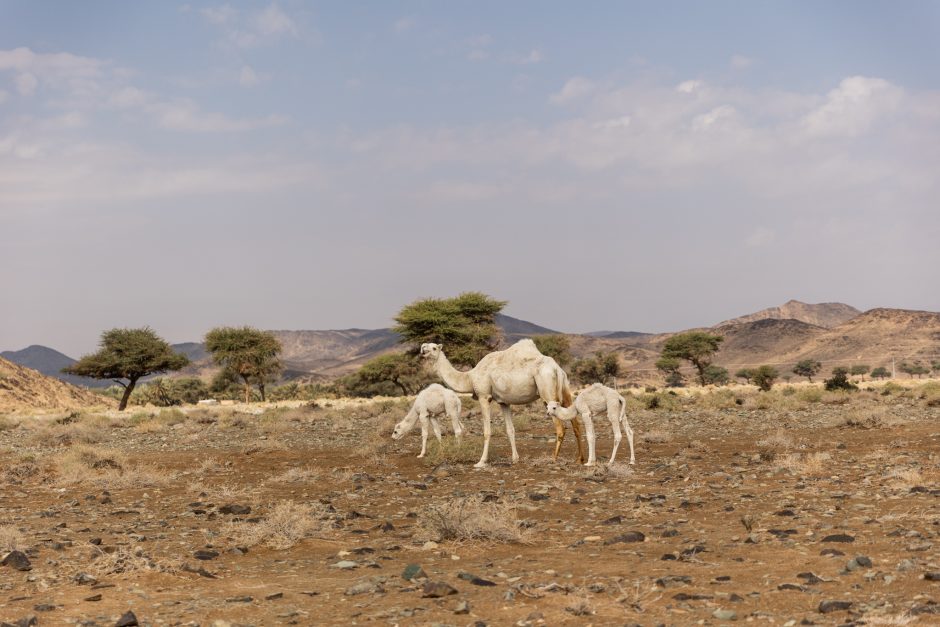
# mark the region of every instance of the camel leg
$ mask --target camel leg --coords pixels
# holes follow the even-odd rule
[[[510,443],[512,455],[512,462],[514,463],[519,461],[519,457],[516,446],[514,425],[512,420],[511,411],[511,406],[506,404],[500,404],[500,409],[504,419],[506,432],[508,438]]]
[[[571,422],[572,427],[578,450],[578,462],[584,464],[585,462],[585,458],[583,448],[582,449],[581,432],[582,424],[580,418],[575,417]]]
[[[627,420],[624,415],[623,423],[623,427],[625,431],[629,446],[630,450],[630,460],[629,465],[635,465],[634,440],[634,433]]]
[[[483,428],[484,440],[483,451],[480,459],[475,466],[477,468],[482,468],[486,467],[488,459],[488,449],[491,436],[491,419],[489,399],[481,396],[479,400],[483,422]]]
[[[441,443],[442,441],[442,436],[441,427],[437,417],[433,416],[429,418],[430,420],[433,431],[438,442]]]
[[[613,465],[615,460],[616,454],[622,439],[619,414],[621,408],[619,400],[607,403],[607,416],[610,421],[614,437],[614,445],[608,465]]]
[[[581,416],[584,423],[589,452],[587,462],[583,464],[586,466],[594,466],[596,463],[596,436],[592,416],[590,412],[584,412]]]
[[[463,426],[460,420],[460,409],[451,407],[446,410],[451,420],[455,438],[458,444],[461,442],[463,430]]]
[[[428,434],[429,432],[429,420],[427,414],[423,413],[419,415],[419,421],[421,430],[422,444],[421,451],[417,458],[423,458],[426,454]]]
[[[565,436],[565,430],[564,421],[554,417],[552,419],[554,424],[556,435],[556,445],[553,456],[553,462],[557,462],[557,458],[563,441]]]

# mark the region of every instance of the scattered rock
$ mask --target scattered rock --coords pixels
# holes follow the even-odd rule
[[[470,608],[469,602],[463,600],[458,603],[454,610],[454,614],[462,615],[465,614],[469,614]]]
[[[854,603],[850,601],[830,600],[821,601],[818,607],[818,611],[823,614],[839,611],[848,610]]]
[[[358,563],[354,561],[348,560],[343,560],[331,565],[332,568],[336,568],[342,570],[349,570],[354,569],[358,567]]]
[[[632,531],[614,537],[605,541],[604,544],[609,545],[617,543],[625,543],[644,542],[646,537],[642,532]]]
[[[408,564],[402,573],[402,578],[409,581],[416,579],[427,579],[427,574],[419,564]]]
[[[195,551],[194,556],[197,559],[206,561],[214,559],[220,555],[217,551],[205,549]]]
[[[424,598],[439,598],[457,593],[458,591],[450,585],[445,582],[428,582],[423,585],[422,596]]]
[[[0,565],[10,567],[18,571],[28,571],[32,569],[30,561],[24,552],[13,550],[5,556]]]
[[[716,609],[712,614],[713,617],[719,620],[730,620],[732,621],[737,620],[737,614],[734,610]]]
[[[940,581],[940,572],[935,571],[933,572],[926,572],[923,577],[926,581]]]
[[[821,542],[832,542],[847,543],[851,543],[855,541],[855,537],[851,536],[847,534],[832,534],[822,538]]]
[[[249,506],[238,504],[227,504],[219,508],[218,512],[222,514],[243,515],[251,514],[251,507]]]
[[[128,611],[120,617],[115,624],[115,627],[135,627],[139,624],[136,616],[133,611]]]
[[[102,595],[100,594],[96,594],[85,598],[84,601],[91,602],[97,602],[101,600],[102,599]]]

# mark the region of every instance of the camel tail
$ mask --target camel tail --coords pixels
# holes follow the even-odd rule
[[[574,401],[567,375],[564,371],[559,368],[559,392],[561,405],[566,408],[571,407]]]
[[[624,429],[628,429],[628,424],[626,416],[626,403],[625,399],[621,396],[619,400],[621,406],[621,410],[619,418],[620,422]]]

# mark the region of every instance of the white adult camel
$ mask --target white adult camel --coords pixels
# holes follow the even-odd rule
[[[441,428],[436,416],[447,415],[451,420],[456,440],[460,442],[464,429],[460,420],[461,400],[455,392],[435,382],[419,392],[410,410],[402,420],[395,425],[392,435],[393,440],[400,439],[414,428],[416,422],[420,422],[422,441],[421,451],[417,457],[422,458],[426,455],[429,423],[439,443],[442,439]]]
[[[572,406],[567,408],[556,402],[548,402],[546,414],[556,420],[570,421],[580,417],[584,424],[589,451],[587,466],[594,466],[596,462],[596,436],[592,417],[606,413],[613,429],[614,445],[608,465],[613,465],[622,437],[620,427],[622,425],[627,437],[630,449],[630,464],[635,464],[634,441],[634,434],[626,418],[626,401],[618,392],[599,383],[595,383],[578,394]]]
[[[488,451],[491,434],[491,401],[498,404],[504,417],[507,436],[510,442],[513,463],[519,460],[510,406],[524,404],[540,399],[547,403],[554,401],[565,407],[570,406],[573,400],[566,373],[552,358],[541,353],[531,339],[523,339],[504,350],[491,353],[483,357],[473,369],[465,372],[455,369],[444,354],[442,344],[423,343],[419,353],[430,362],[436,374],[454,391],[464,393],[473,393],[480,403],[483,420],[484,442],[482,455],[475,467],[480,468],[485,467],[488,461]],[[565,435],[565,422],[555,419],[556,441],[554,459],[556,459]],[[580,421],[576,418],[571,421],[578,449],[579,462],[585,462],[580,435],[581,429]]]

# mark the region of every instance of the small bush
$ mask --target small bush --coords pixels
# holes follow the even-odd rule
[[[0,525],[0,555],[4,555],[9,552],[15,550],[22,550],[24,547],[24,538],[22,533],[15,527],[11,525]]]
[[[847,369],[841,367],[833,369],[831,378],[825,380],[824,385],[826,390],[829,391],[841,390],[852,391],[858,390],[858,386],[848,380],[848,375],[849,373]]]
[[[494,501],[486,502],[481,494],[467,497],[447,499],[430,504],[419,514],[418,527],[426,535],[435,541],[456,540],[481,540],[505,543],[527,543],[531,534],[527,529],[523,529],[517,519],[516,512],[512,506]]]
[[[306,504],[299,504],[292,501],[283,501],[258,523],[237,522],[231,523],[226,527],[224,533],[229,536],[234,546],[250,547],[262,544],[274,549],[281,550],[290,548],[305,538],[326,534],[332,528],[332,521],[325,506],[317,502]]]
[[[752,378],[753,383],[762,391],[770,391],[774,383],[779,376],[778,372],[774,367],[767,365],[762,365],[753,371]]]

